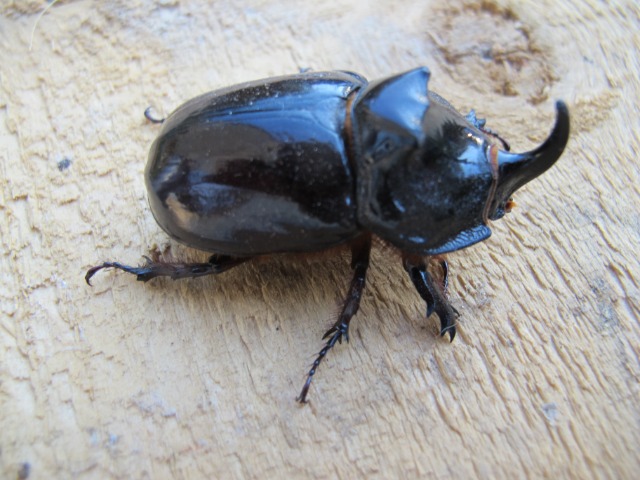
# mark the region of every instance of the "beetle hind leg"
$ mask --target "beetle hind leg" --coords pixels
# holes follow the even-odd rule
[[[341,343],[343,338],[348,342],[349,338],[348,334],[349,326],[351,320],[358,310],[360,302],[366,281],[366,274],[369,264],[371,245],[371,236],[368,233],[357,238],[352,245],[352,257],[351,266],[354,272],[352,280],[340,314],[336,322],[323,336],[323,340],[328,339],[325,345],[319,352],[317,357],[307,375],[307,378],[300,394],[296,399],[301,403],[306,403],[306,398],[313,378],[320,364],[329,351],[334,347],[337,342]]]
[[[427,309],[427,317],[435,312],[440,319],[441,326],[439,335],[443,336],[448,332],[451,342],[455,338],[456,332],[456,319],[459,315],[446,298],[446,293],[448,281],[448,263],[444,260],[439,261],[443,274],[442,282],[437,282],[429,272],[426,264],[423,258],[405,254],[403,257],[403,265],[416,289],[421,297],[426,303]]]
[[[137,267],[125,265],[118,262],[107,262],[89,269],[85,276],[86,283],[91,285],[91,278],[99,271],[106,268],[115,268],[136,275],[136,280],[146,282],[157,277],[165,276],[176,280],[184,278],[192,278],[221,273],[249,260],[252,257],[236,257],[225,255],[212,255],[207,263],[164,262],[157,260],[153,260],[145,256],[145,264]]]

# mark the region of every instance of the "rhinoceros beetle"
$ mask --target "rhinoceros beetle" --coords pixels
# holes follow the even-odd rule
[[[454,339],[456,312],[446,298],[447,265],[442,259],[443,274],[438,278],[427,269],[427,258],[468,247],[491,236],[488,220],[500,219],[510,208],[512,193],[551,167],[562,154],[569,137],[569,112],[563,101],[556,102],[557,118],[551,134],[541,146],[527,153],[510,153],[508,145],[472,113],[463,117],[445,100],[428,89],[429,69],[419,68],[373,82],[351,72],[309,72],[246,83],[210,92],[186,102],[168,117],[151,148],[145,176],[151,210],[159,225],[178,242],[213,253],[207,263],[169,263],[155,260],[137,268],[110,261],[87,270],[86,282],[101,268],[116,268],[136,275],[141,282],[163,275],[176,279],[218,274],[255,257],[276,253],[321,251],[343,243],[351,246],[353,277],[337,320],[322,338],[327,340],[309,371],[298,400],[304,403],[314,374],[329,350],[348,336],[350,319],[356,314],[364,287],[373,235],[398,250],[411,281],[426,304],[427,317],[435,312],[441,321],[440,333]]]

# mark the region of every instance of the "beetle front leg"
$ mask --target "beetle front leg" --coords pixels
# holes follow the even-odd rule
[[[252,257],[236,257],[225,255],[212,255],[207,263],[162,262],[158,260],[154,261],[145,256],[146,263],[138,267],[134,267],[122,264],[118,262],[107,262],[89,269],[85,276],[86,283],[91,285],[91,278],[100,270],[106,268],[116,268],[135,275],[137,280],[145,282],[157,277],[164,276],[170,277],[174,280],[185,278],[192,278],[221,273],[249,260]]]
[[[434,281],[433,276],[428,272],[426,263],[422,257],[407,254],[403,254],[403,265],[420,296],[426,302],[427,308],[427,318],[434,312],[439,316],[441,324],[440,335],[443,336],[448,332],[452,342],[456,334],[455,320],[459,313],[451,306],[446,297],[446,293],[448,278],[448,265],[445,260],[441,260],[440,265],[443,271],[443,278],[441,283]]]
[[[306,403],[306,397],[312,381],[317,369],[324,358],[337,342],[341,343],[343,336],[347,343],[349,339],[348,332],[350,322],[353,316],[357,313],[366,281],[366,273],[369,265],[371,245],[371,234],[366,234],[357,238],[352,245],[352,259],[351,264],[354,274],[342,309],[338,319],[332,327],[324,334],[323,339],[328,339],[325,345],[321,350],[308,373],[306,381],[299,396],[296,399],[301,403]]]

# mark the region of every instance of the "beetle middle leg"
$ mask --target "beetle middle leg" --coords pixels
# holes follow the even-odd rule
[[[142,266],[136,267],[125,265],[118,262],[104,262],[103,264],[90,268],[85,275],[86,282],[91,285],[90,279],[100,270],[107,268],[115,268],[136,275],[136,280],[145,282],[157,277],[166,276],[176,280],[184,278],[193,278],[202,276],[219,274],[251,259],[253,257],[236,257],[225,255],[212,255],[206,263],[163,262],[156,260],[155,261],[145,256],[146,263]]]
[[[440,335],[444,336],[447,332],[452,342],[456,334],[455,319],[459,313],[451,306],[446,297],[446,292],[448,280],[448,263],[444,260],[439,261],[443,272],[443,277],[441,282],[436,282],[427,269],[427,265],[423,258],[408,254],[403,254],[403,265],[416,289],[421,297],[426,303],[427,307],[427,318],[434,312],[439,316],[441,324]]]
[[[300,394],[296,399],[301,403],[306,403],[306,397],[312,381],[317,369],[324,358],[337,342],[341,343],[343,338],[348,342],[349,338],[348,332],[351,319],[357,313],[366,281],[366,273],[369,265],[371,245],[371,234],[360,235],[353,243],[351,247],[352,255],[351,266],[354,272],[352,280],[340,314],[334,325],[324,334],[323,339],[328,339],[324,347],[322,348],[307,375],[307,378]]]

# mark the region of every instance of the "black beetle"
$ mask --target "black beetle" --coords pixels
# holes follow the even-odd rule
[[[113,267],[136,275],[143,282],[162,275],[177,279],[221,273],[256,256],[278,253],[319,251],[341,244],[351,245],[353,277],[339,317],[322,339],[328,339],[312,366],[298,400],[305,403],[313,374],[329,350],[339,341],[348,340],[349,321],[357,311],[365,283],[373,234],[400,251],[404,267],[427,307],[427,317],[437,312],[441,323],[441,335],[455,336],[455,311],[446,299],[447,264],[442,260],[443,278],[434,280],[427,268],[427,258],[467,247],[491,236],[487,221],[499,219],[510,209],[513,192],[551,167],[562,154],[569,137],[569,111],[562,101],[556,102],[557,120],[549,137],[538,149],[522,154],[508,153],[509,145],[483,125],[473,111],[465,117],[428,88],[429,69],[419,68],[370,83],[358,74],[347,72],[311,72],[251,82],[207,93],[182,105],[167,118],[160,134],[151,147],[145,176],[151,209],[157,222],[170,236],[187,245],[214,253],[207,263],[169,263],[148,260],[141,268],[108,261],[87,271],[87,283],[99,269]]]

